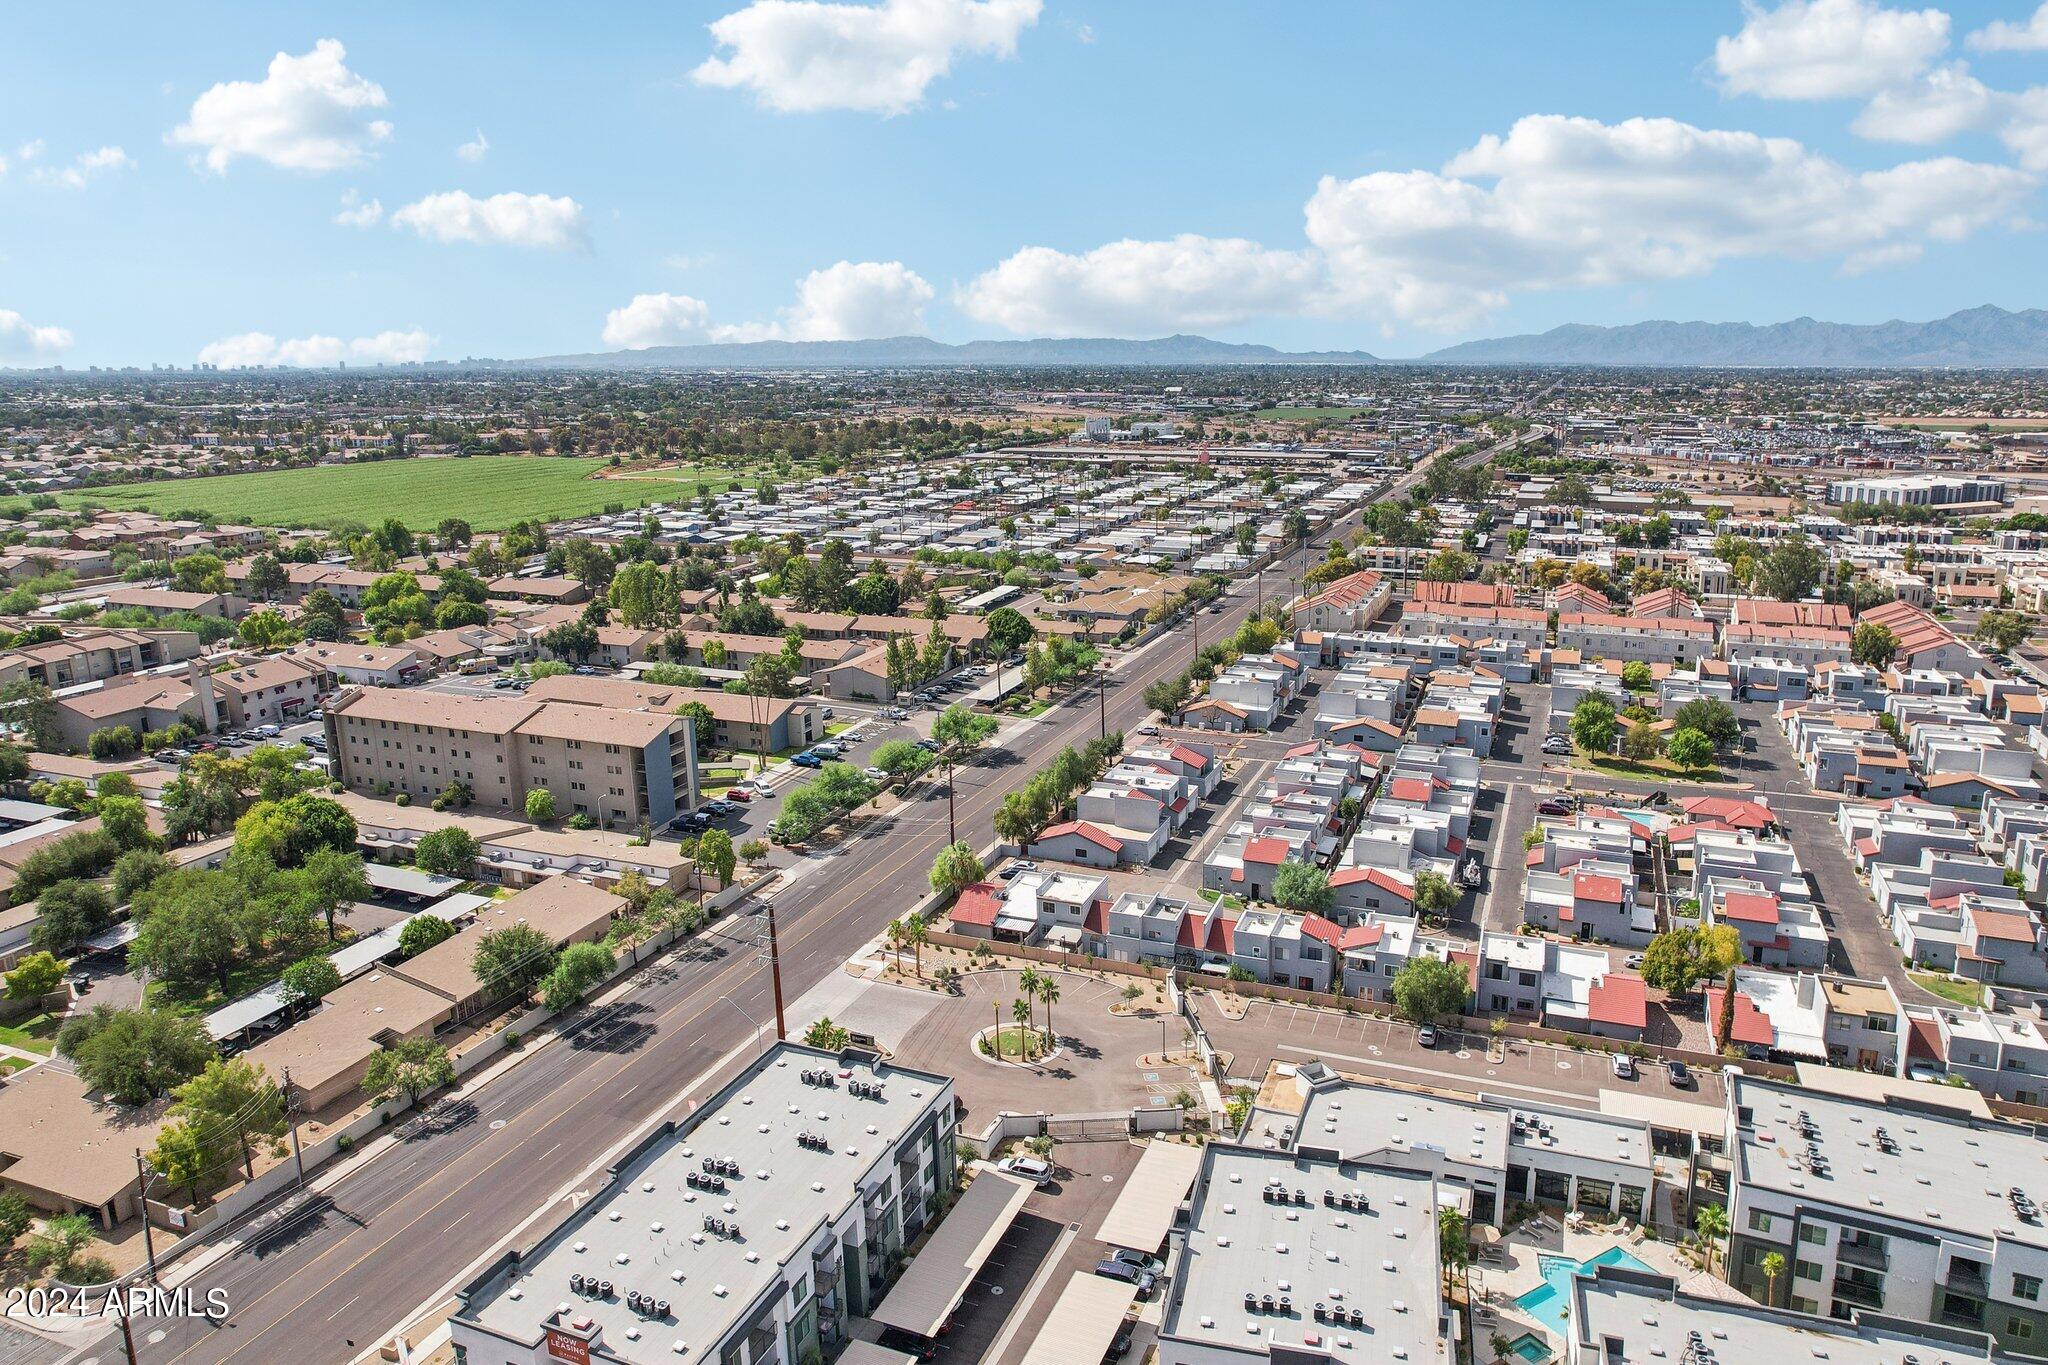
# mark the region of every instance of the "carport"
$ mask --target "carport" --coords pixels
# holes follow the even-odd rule
[[[435,901],[453,892],[463,884],[459,878],[426,872],[414,867],[392,865],[366,861],[364,869],[366,879],[374,891],[383,895],[423,903]]]
[[[955,1310],[968,1287],[1034,1188],[1025,1182],[994,1171],[984,1171],[973,1180],[925,1246],[873,1314],[874,1321],[926,1338],[933,1337]]]
[[[1024,1358],[1023,1365],[1084,1365],[1104,1359],[1134,1301],[1135,1289],[1128,1283],[1084,1271],[1076,1271],[1047,1315],[1044,1325]]]
[[[1102,1242],[1152,1255],[1164,1244],[1180,1204],[1186,1198],[1200,1168],[1203,1149],[1191,1145],[1154,1139],[1148,1143],[1138,1164],[1095,1236]]]

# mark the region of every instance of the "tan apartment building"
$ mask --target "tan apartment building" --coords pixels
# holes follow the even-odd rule
[[[325,722],[335,776],[350,790],[379,795],[403,792],[416,801],[430,801],[453,781],[467,784],[481,807],[520,811],[530,790],[547,788],[560,815],[583,814],[609,827],[661,824],[698,803],[697,755],[690,723],[671,714],[514,697],[468,697],[434,692],[370,687],[346,691],[326,708]]]

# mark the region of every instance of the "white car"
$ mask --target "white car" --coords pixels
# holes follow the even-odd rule
[[[1018,1156],[1005,1159],[998,1163],[997,1170],[1021,1178],[1036,1186],[1042,1186],[1050,1182],[1054,1174],[1052,1166],[1043,1159],[1033,1156]]]
[[[863,775],[871,781],[879,782],[886,781],[890,775],[886,770],[876,766],[869,766],[863,769]]]

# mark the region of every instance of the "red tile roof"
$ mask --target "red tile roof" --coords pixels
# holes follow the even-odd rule
[[[1338,945],[1340,952],[1375,946],[1381,941],[1384,935],[1384,926],[1376,923],[1367,925],[1354,925],[1344,931]]]
[[[996,894],[998,889],[994,884],[984,882],[970,885],[964,888],[948,916],[952,924],[984,927],[992,927],[1002,905]]]
[[[1266,837],[1251,840],[1245,845],[1242,857],[1244,862],[1275,865],[1285,861],[1290,848],[1285,841],[1277,838]]]
[[[1775,924],[1779,922],[1781,905],[1778,896],[1767,894],[1730,893],[1723,897],[1721,911],[1723,918],[1740,923]]]
[[[1623,890],[1620,880],[1616,877],[1593,873],[1581,873],[1574,876],[1573,889],[1575,898],[1593,901],[1598,903],[1620,905],[1623,899]]]
[[[1771,1047],[1775,1045],[1775,1030],[1768,1017],[1755,1005],[1754,1001],[1738,988],[1735,996],[1732,1027],[1733,1040],[1737,1045]],[[1722,1002],[1727,990],[1725,985],[1707,988],[1706,1010],[1712,1032],[1718,1034],[1721,1028]],[[1730,1040],[1717,1038],[1717,1042],[1725,1046]]]
[[[1610,973],[1593,982],[1588,992],[1588,1017],[1590,1021],[1609,1025],[1643,1029],[1647,1022],[1647,1004],[1645,983],[1639,977],[1618,973]]]
[[[1981,938],[2032,944],[2035,938],[2034,925],[2030,918],[2022,914],[1974,908],[1969,914]]]
[[[1089,822],[1076,820],[1063,823],[1046,829],[1039,837],[1039,842],[1072,834],[1113,852],[1120,852],[1123,847],[1123,842]]]

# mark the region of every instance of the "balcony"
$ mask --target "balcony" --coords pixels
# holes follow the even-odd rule
[[[1837,1258],[1839,1262],[1881,1272],[1888,1270],[1888,1252],[1884,1247],[1843,1238],[1837,1246]]]
[[[1952,1294],[1982,1298],[1988,1296],[1988,1285],[1983,1266],[1976,1262],[1958,1259],[1952,1262],[1948,1278],[1943,1287]]]
[[[1838,1278],[1833,1285],[1832,1293],[1837,1302],[1874,1310],[1883,1310],[1883,1293],[1881,1288],[1862,1284],[1852,1280]]]

